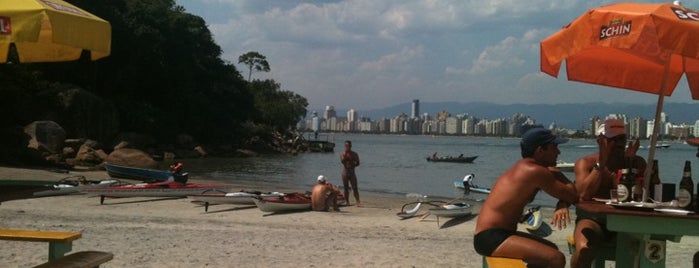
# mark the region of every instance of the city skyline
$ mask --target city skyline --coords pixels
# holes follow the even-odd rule
[[[379,118],[357,117],[357,111],[353,109],[348,110],[346,117],[338,116],[333,106],[327,105],[322,117],[307,119],[306,125],[313,121],[311,131],[338,131],[392,133],[454,135],[519,136],[524,126],[538,125],[549,128],[568,135],[591,135],[601,122],[610,118],[620,119],[626,123],[629,136],[644,139],[649,138],[653,128],[653,119],[647,119],[642,117],[620,113],[612,113],[604,115],[590,115],[587,126],[581,129],[573,129],[558,126],[554,123],[548,124],[540,122],[533,116],[520,113],[516,113],[510,116],[492,119],[482,118],[477,115],[459,114],[453,114],[448,111],[442,111],[432,115],[425,113],[415,116],[419,111],[419,99],[414,99],[411,103],[410,112],[403,111],[396,115]],[[661,115],[660,136],[685,137],[695,136],[699,131],[699,119],[692,124],[672,122],[664,111]],[[318,115],[314,111],[313,115]],[[304,125],[299,127],[304,129]]]

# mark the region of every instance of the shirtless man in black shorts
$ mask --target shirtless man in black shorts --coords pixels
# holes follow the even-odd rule
[[[541,190],[556,198],[572,203],[577,203],[578,195],[574,185],[563,176],[556,174],[548,168],[556,165],[557,157],[560,153],[557,145],[568,141],[557,137],[548,130],[541,128],[529,129],[523,136],[520,145],[523,159],[519,160],[508,170],[500,176],[494,184],[478,216],[474,239],[474,248],[480,255],[521,259],[531,267],[564,267],[566,262],[565,257],[558,249],[554,243],[527,233],[517,231],[517,225],[521,218],[524,207],[533,200],[538,191]]]
[[[357,207],[361,207],[361,205],[357,183],[357,179],[355,171],[355,168],[360,165],[359,157],[357,153],[351,150],[352,146],[351,141],[347,140],[344,142],[345,149],[341,155],[341,162],[343,166],[342,174],[342,178],[344,190],[344,195],[346,199],[346,205],[350,205],[349,191],[350,183],[352,188],[355,199],[357,203]]]

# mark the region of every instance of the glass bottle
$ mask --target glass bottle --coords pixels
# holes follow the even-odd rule
[[[631,177],[630,170],[629,168],[623,168],[621,172],[622,172],[619,182],[617,186],[619,202],[627,202],[631,200],[631,190],[633,186],[633,181]]]
[[[649,187],[648,191],[649,191],[648,197],[654,200],[661,201],[660,198],[656,198],[655,193],[655,186],[661,184],[660,178],[659,177],[659,173],[658,160],[654,158],[653,163],[653,167],[652,165],[650,180]]]
[[[642,202],[643,196],[643,182],[642,178],[638,176],[634,176],[634,183],[632,187],[632,193],[631,200],[628,201]],[[636,174],[639,172],[635,171],[632,171],[631,174]],[[631,169],[634,170],[636,169]]]
[[[678,197],[677,195],[679,207],[683,209],[689,209],[691,208],[694,191],[694,185],[691,176],[691,162],[689,160],[685,161],[682,179],[680,181],[679,186]]]

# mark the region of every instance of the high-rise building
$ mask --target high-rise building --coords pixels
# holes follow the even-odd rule
[[[411,118],[418,118],[420,113],[419,110],[419,99],[414,99],[412,102]]]
[[[333,106],[327,105],[329,106],[326,106],[323,117],[323,119],[327,120],[331,118],[333,118],[337,116]]]
[[[317,112],[315,111],[313,111],[312,116],[311,128],[314,132],[318,132],[321,130],[320,125],[320,120],[317,115]]]
[[[348,122],[354,122],[358,120],[358,114],[356,110],[352,109],[350,109],[347,113],[347,118]]]

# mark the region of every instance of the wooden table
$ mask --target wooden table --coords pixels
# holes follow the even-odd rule
[[[581,216],[605,218],[607,223],[607,230],[617,232],[616,253],[616,267],[665,267],[666,255],[666,241],[680,242],[681,236],[699,236],[699,215],[695,214],[680,215],[658,212],[652,210],[648,211],[632,210],[628,208],[623,209],[597,202],[582,202],[576,205],[577,214]]]
[[[72,251],[72,241],[81,238],[81,233],[77,232],[62,232],[50,231],[28,230],[6,229],[0,229],[0,239],[5,240],[39,242],[49,242],[48,253],[48,259],[51,260],[57,259],[63,257],[68,252]]]

